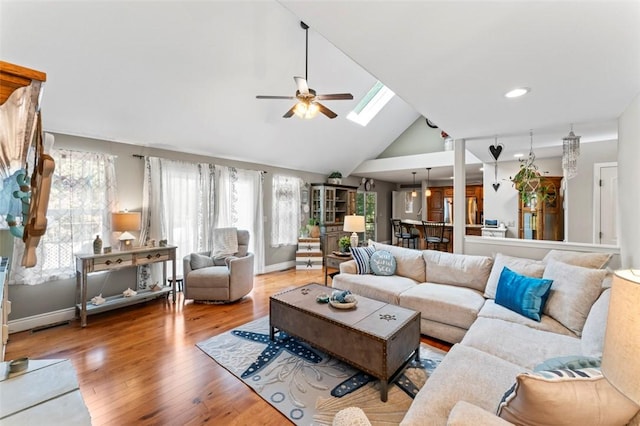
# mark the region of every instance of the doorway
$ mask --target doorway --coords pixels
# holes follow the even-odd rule
[[[377,192],[367,191],[359,191],[356,195],[356,214],[361,215],[365,217],[365,232],[364,241],[372,240],[373,241],[377,241],[377,228],[376,224],[377,220]]]

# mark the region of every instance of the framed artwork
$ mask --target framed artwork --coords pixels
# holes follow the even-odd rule
[[[300,198],[301,196],[301,204],[308,204],[309,202],[309,193],[308,189],[303,189],[302,188]]]
[[[414,209],[414,198],[411,191],[406,191],[405,194],[405,213],[413,213]]]

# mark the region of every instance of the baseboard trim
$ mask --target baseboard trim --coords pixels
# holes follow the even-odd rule
[[[32,316],[9,321],[8,323],[9,329],[9,334],[33,329],[37,327],[41,327],[65,321],[74,320],[76,308],[68,308],[60,310],[36,315]]]
[[[264,273],[269,273],[274,272],[281,271],[295,267],[295,261],[286,261],[288,262],[283,262],[275,264],[265,266],[264,271]]]

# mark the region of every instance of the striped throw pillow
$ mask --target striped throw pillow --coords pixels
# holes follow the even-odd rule
[[[366,274],[370,274],[370,258],[376,249],[372,246],[368,246],[366,247],[351,247],[350,249],[352,256],[356,263],[356,267],[357,273],[362,275]]]
[[[561,369],[518,374],[516,382],[505,394],[499,406],[497,416],[514,424],[545,424],[561,426],[578,425],[599,425],[626,424],[638,411],[638,406],[613,387],[602,374],[599,369],[591,368],[573,370]]]

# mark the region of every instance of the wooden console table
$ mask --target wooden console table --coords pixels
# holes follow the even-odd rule
[[[172,261],[172,277],[176,277],[176,246],[167,246],[165,247],[144,247],[104,254],[76,254],[76,307],[79,313],[82,328],[86,326],[88,314],[100,312],[149,300],[173,292],[173,301],[176,302],[176,280],[172,280],[172,286],[163,286],[167,281],[167,272],[166,261]],[[88,305],[87,278],[89,273],[116,270],[122,268],[139,266],[163,262],[163,277],[161,290],[156,291],[150,290],[140,290],[135,296],[127,297],[120,295],[105,297],[106,301],[99,305]],[[137,289],[137,273],[136,275],[136,291]]]

